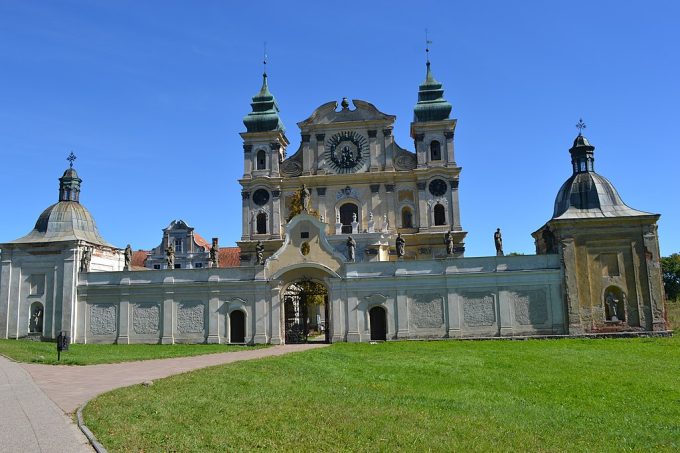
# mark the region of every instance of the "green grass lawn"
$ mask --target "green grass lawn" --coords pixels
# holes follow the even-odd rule
[[[76,365],[88,365],[106,363],[114,363],[130,361],[192,356],[222,352],[239,351],[253,346],[248,346],[208,344],[186,344],[164,345],[141,344],[127,345],[105,344],[71,344],[68,351],[61,353],[61,361],[57,361],[56,343],[24,340],[0,340],[0,354],[19,362],[47,364]]]
[[[135,386],[117,390],[93,399],[85,410],[85,422],[109,451],[249,451],[253,450],[304,451],[674,451],[680,449],[680,338],[648,339],[396,342],[377,344],[336,344],[331,347],[290,355],[209,368],[160,380],[150,387]]]

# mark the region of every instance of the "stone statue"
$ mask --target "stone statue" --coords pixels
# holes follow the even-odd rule
[[[300,199],[302,207],[303,212],[309,212],[309,210],[310,198],[311,194],[309,190],[306,186],[307,185],[303,184],[300,190]]]
[[[41,333],[43,328],[43,310],[39,307],[37,307],[34,311],[32,317],[32,327],[31,331],[35,333]]]
[[[350,236],[349,235],[346,243],[348,252],[348,261],[353,262],[355,261],[355,257],[356,241]]]
[[[219,265],[219,253],[218,238],[212,238],[212,245],[210,249],[209,254],[210,264],[212,268],[217,268]]]
[[[619,321],[618,316],[618,303],[619,301],[611,291],[605,295],[605,301],[609,310],[609,320],[615,322]]]
[[[88,247],[83,250],[83,253],[81,259],[81,264],[80,271],[83,272],[89,272],[90,265],[91,261],[91,248]]]
[[[403,257],[405,253],[405,240],[401,237],[401,233],[398,233],[398,235],[396,239],[396,246],[397,256],[399,257]]]
[[[494,234],[494,240],[496,251],[496,255],[499,256],[504,256],[503,247],[502,236],[500,228],[497,228],[496,232]]]
[[[336,212],[336,224],[339,224],[340,222],[340,216],[339,212]]]
[[[353,219],[352,223],[357,223],[358,217],[357,218],[357,213],[353,213],[352,215]]]
[[[454,241],[453,236],[450,231],[447,231],[445,235],[445,241],[447,253],[449,256],[453,255],[454,251]]]
[[[169,245],[166,249],[166,259],[167,269],[174,269],[175,259],[175,252],[173,247]]]
[[[372,212],[371,210],[369,213],[369,221],[373,221],[374,217],[373,213]]]
[[[258,241],[255,251],[256,251],[256,265],[263,265],[264,263],[264,245],[262,241]]]
[[[389,223],[387,214],[384,214],[383,219],[383,231],[385,231],[385,232],[389,230]]]
[[[124,252],[124,259],[125,261],[124,270],[129,271],[131,270],[131,265],[132,257],[133,253],[130,244],[127,244],[127,245]]]

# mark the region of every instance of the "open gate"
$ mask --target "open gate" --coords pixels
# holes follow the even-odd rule
[[[283,296],[284,308],[284,319],[285,343],[290,344],[297,344],[318,341],[330,342],[330,329],[328,303],[328,294],[326,288],[320,283],[309,280],[304,280],[290,284]]]

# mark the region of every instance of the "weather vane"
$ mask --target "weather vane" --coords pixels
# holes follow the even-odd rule
[[[429,53],[430,49],[429,48],[430,44],[432,44],[432,41],[428,39],[428,30],[426,27],[425,31],[426,45],[426,59],[428,64],[429,62]]]
[[[71,151],[68,157],[67,158],[70,164],[70,168],[73,168],[73,163],[77,158],[75,154]]]
[[[263,62],[264,74],[266,74],[267,56],[267,48],[266,46],[267,44],[265,40],[263,47]]]
[[[586,128],[586,125],[583,121],[581,117],[575,127],[579,130],[579,135],[582,135],[582,130]]]

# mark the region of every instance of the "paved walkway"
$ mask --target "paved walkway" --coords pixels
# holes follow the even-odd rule
[[[73,422],[45,394],[33,381],[27,372],[18,364],[0,356],[0,450],[4,453],[27,452],[89,452],[93,451],[85,437]]]
[[[99,394],[121,387],[137,384],[201,368],[240,361],[280,355],[327,346],[323,344],[303,344],[282,346],[188,357],[85,366],[60,366],[16,363],[0,356],[0,451],[4,453],[25,452],[63,452],[76,453],[93,451],[84,435],[66,414],[73,414],[78,407]]]
[[[73,413],[79,406],[96,396],[116,388],[128,386],[201,368],[240,361],[280,355],[326,346],[325,344],[302,344],[298,345],[275,346],[266,348],[179,358],[84,366],[63,366],[28,364],[20,364],[24,369],[28,371],[37,385],[66,413]]]

